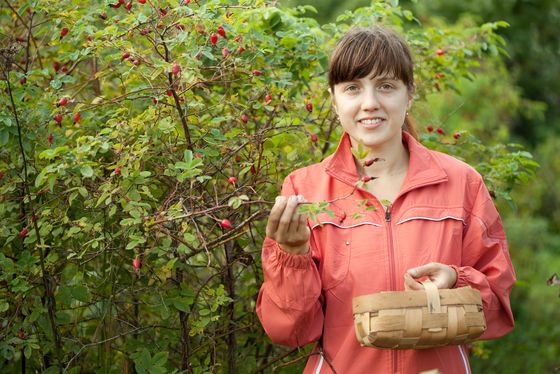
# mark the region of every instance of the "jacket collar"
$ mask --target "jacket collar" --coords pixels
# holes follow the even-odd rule
[[[403,193],[420,186],[438,183],[447,181],[447,174],[430,153],[430,151],[416,140],[407,132],[403,131],[403,141],[409,152],[409,167],[406,178],[401,191]],[[351,151],[351,145],[349,135],[345,132],[334,154],[325,160],[325,169],[326,173],[346,184],[354,185],[358,179],[358,175],[353,155]]]

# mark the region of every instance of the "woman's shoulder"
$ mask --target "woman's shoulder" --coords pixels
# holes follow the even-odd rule
[[[450,179],[459,179],[469,183],[470,184],[479,184],[483,179],[480,173],[472,166],[466,162],[460,159],[445,153],[433,150],[428,150],[429,153],[433,160],[443,169]]]
[[[326,164],[332,156],[329,156],[322,161],[299,168],[292,171],[288,174],[287,178],[294,182],[305,183],[315,183],[312,181],[319,179],[326,176],[325,170],[326,168]]]

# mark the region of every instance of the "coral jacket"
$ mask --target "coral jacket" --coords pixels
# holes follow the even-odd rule
[[[489,339],[501,336],[512,330],[514,323],[509,300],[509,294],[515,278],[500,217],[480,175],[470,166],[447,155],[427,149],[403,131],[403,140],[410,153],[409,169],[401,190],[388,213],[375,197],[363,189],[357,189],[349,198],[336,201],[329,208],[335,215],[321,214],[314,221],[308,220],[311,229],[310,250],[307,255],[292,255],[281,250],[274,240],[266,238],[263,244],[262,257],[264,280],[257,302],[257,313],[266,332],[273,342],[289,346],[302,346],[321,339],[323,352],[316,347],[309,359],[304,373],[392,373],[409,374],[436,369],[445,374],[471,372],[464,346],[454,346],[417,350],[383,350],[360,346],[355,336],[352,313],[352,297],[382,291],[404,289],[404,274],[407,269],[431,262],[439,262],[453,266],[458,273],[457,287],[468,285],[480,290],[488,329],[481,338]],[[309,201],[325,201],[350,194],[358,178],[348,137],[345,133],[335,153],[320,163],[297,170],[287,177],[282,188],[282,195],[302,194]],[[359,203],[365,199],[367,203],[359,208]]]

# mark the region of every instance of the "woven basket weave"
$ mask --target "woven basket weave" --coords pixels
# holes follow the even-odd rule
[[[454,289],[439,289],[430,281],[424,282],[425,290],[385,292],[361,296],[353,298],[353,311],[356,336],[362,346],[389,349],[420,349],[455,344],[462,344],[470,342],[479,337],[487,329],[482,308],[482,303],[479,291],[470,287],[465,287]]]

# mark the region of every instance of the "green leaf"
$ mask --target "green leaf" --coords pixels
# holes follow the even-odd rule
[[[47,167],[41,170],[41,171],[37,176],[35,180],[35,187],[38,188],[42,186],[45,182],[46,180],[46,176],[48,172]]]
[[[0,302],[0,313],[2,313],[8,310],[9,308],[9,303],[4,301]]]
[[[84,286],[83,286],[77,285],[79,286],[74,286],[70,288],[70,291],[73,297],[77,300],[86,303],[90,301],[90,295],[88,289]]]
[[[80,168],[81,175],[87,178],[89,178],[93,176],[93,169],[88,165],[82,165]]]
[[[7,129],[2,129],[2,131],[0,131],[0,146],[5,146],[8,144],[9,138],[9,133]]]
[[[158,352],[158,353],[154,355],[151,361],[152,366],[162,366],[167,362],[168,356],[168,352]]]

